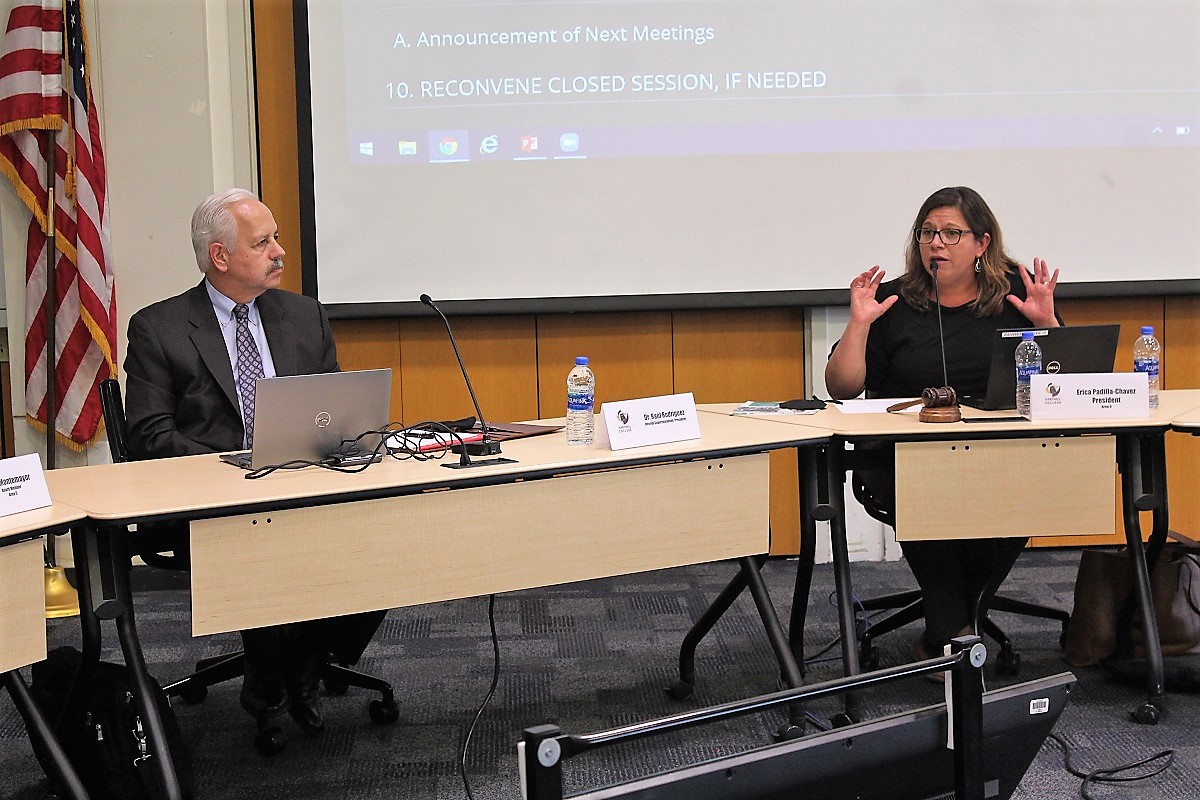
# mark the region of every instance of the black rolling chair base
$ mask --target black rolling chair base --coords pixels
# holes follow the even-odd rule
[[[866,669],[877,669],[880,663],[873,642],[877,638],[923,618],[923,600],[919,591],[914,590],[861,601],[857,611],[856,629],[859,642],[860,662]],[[1010,639],[990,617],[991,612],[997,611],[1059,621],[1062,627],[1061,646],[1070,615],[1065,611],[997,595],[993,597],[987,612],[979,620],[979,631],[995,641],[999,647],[995,663],[997,674],[1016,676],[1020,668],[1020,653],[1015,650]],[[881,620],[869,623],[862,617],[863,612],[896,609],[893,613]]]

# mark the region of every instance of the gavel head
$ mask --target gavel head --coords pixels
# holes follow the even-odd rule
[[[948,407],[957,405],[957,396],[955,390],[951,387],[945,386],[943,387],[933,387],[924,389],[922,393],[922,401],[925,408],[933,408]]]

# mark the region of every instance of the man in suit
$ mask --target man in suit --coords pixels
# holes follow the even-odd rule
[[[237,450],[249,447],[253,441],[254,383],[255,378],[338,371],[334,339],[324,310],[316,300],[279,289],[285,252],[278,242],[278,230],[271,211],[251,192],[235,189],[210,196],[197,207],[192,218],[192,243],[204,280],[192,289],[139,311],[129,322],[126,403],[128,444],[133,459],[148,459]],[[318,669],[331,652],[343,663],[356,663],[384,615],[374,613],[243,631],[246,667],[241,701],[246,710],[261,720],[287,709],[302,729],[312,735],[325,727],[319,700]]]

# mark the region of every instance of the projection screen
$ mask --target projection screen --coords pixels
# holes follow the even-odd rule
[[[296,5],[296,34],[305,291],[325,302],[336,317],[415,313],[422,292],[471,312],[842,303],[850,277],[876,263],[897,276],[917,207],[932,191],[947,185],[972,185],[989,201],[1001,224],[1010,253],[1026,264],[1040,256],[1062,270],[1063,295],[1200,292],[1200,4],[1192,0],[955,0],[496,0],[313,0]]]

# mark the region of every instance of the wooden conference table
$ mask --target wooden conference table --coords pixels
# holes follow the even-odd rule
[[[62,787],[70,797],[85,800],[86,792],[60,746],[53,727],[33,700],[18,669],[46,659],[47,653],[43,536],[62,533],[86,516],[83,511],[62,503],[54,503],[47,507],[0,517],[0,673],[36,747],[50,758]]]
[[[1190,433],[1194,435],[1200,435],[1200,406],[1188,412],[1178,415],[1173,419],[1172,426],[1176,431]]]
[[[87,516],[73,528],[84,632],[85,665],[99,657],[100,619],[115,619],[123,654],[138,688],[136,702],[149,731],[151,749],[166,797],[178,798],[178,785],[136,631],[127,570],[127,533],[130,523],[176,520],[190,521],[193,635],[198,635],[536,587],[738,557],[786,675],[797,686],[800,675],[757,569],[769,547],[768,451],[828,441],[827,431],[701,413],[701,439],[616,452],[567,446],[562,433],[504,442],[504,456],[516,462],[454,470],[443,468],[457,456],[438,461],[387,460],[350,475],[311,468],[247,480],[244,472],[209,455],[58,470],[47,475],[51,496],[81,509]],[[263,575],[280,577],[264,585]]]
[[[1155,724],[1165,700],[1162,657],[1146,566],[1155,562],[1169,531],[1164,436],[1176,421],[1200,417],[1200,390],[1161,391],[1159,407],[1146,419],[1013,421],[1013,411],[985,412],[963,407],[963,422],[939,424],[918,422],[916,413],[845,414],[834,405],[810,415],[762,415],[753,419],[828,431],[830,443],[800,449],[801,471],[820,476],[813,493],[802,496],[801,553],[790,628],[795,654],[801,662],[806,603],[812,572],[816,521],[830,523],[844,662],[848,675],[859,671],[845,526],[844,489],[847,471],[870,464],[854,446],[886,442],[895,445],[897,539],[920,539],[1112,533],[1115,496],[1111,465],[1115,459],[1120,473],[1125,536],[1131,556],[1138,611],[1145,633],[1147,660],[1147,701],[1134,710],[1135,720]],[[1140,516],[1139,512],[1152,511],[1152,531],[1144,550]],[[704,405],[704,411],[727,415],[734,405]]]

